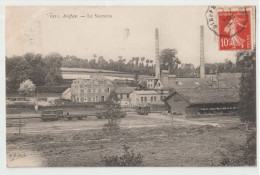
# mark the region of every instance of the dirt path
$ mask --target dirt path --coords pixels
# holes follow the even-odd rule
[[[208,125],[216,127],[221,127],[222,125],[218,123],[215,123],[203,121],[195,121],[187,119],[186,119],[183,117],[182,116],[178,117],[177,116],[172,118],[171,116],[168,116],[160,114],[155,114],[153,113],[146,117],[160,119],[171,121],[173,120],[174,124],[176,122],[178,122],[186,126],[191,125],[199,125],[203,126],[204,125]]]
[[[23,133],[58,133],[70,131],[96,130],[101,129],[107,121],[105,120],[99,120],[94,117],[90,117],[85,120],[80,121],[76,120],[70,121],[65,121],[59,120],[61,121],[47,122],[43,122],[39,120],[33,122],[28,120],[26,121],[24,126],[22,126],[21,131]],[[210,125],[215,127],[219,127],[223,126],[216,122],[200,121],[196,121],[179,117],[174,117],[173,119],[169,116],[167,116],[157,113],[151,113],[146,116],[134,114],[130,114],[120,122],[120,128],[124,129],[125,128],[134,128],[153,127],[168,126],[172,124],[172,119],[174,126],[182,126],[184,127],[192,125],[200,125],[198,126]],[[19,127],[7,127],[7,133],[18,133]]]
[[[7,168],[8,167],[41,167],[46,166],[45,160],[44,160],[38,152],[34,152],[29,150],[22,150],[7,148],[6,161]],[[10,146],[11,145],[7,146],[10,147]]]

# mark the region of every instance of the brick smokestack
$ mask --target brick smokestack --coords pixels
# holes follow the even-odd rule
[[[204,60],[204,26],[200,26],[200,78],[205,78],[205,67],[204,63],[205,65]]]
[[[155,28],[155,78],[158,78],[159,80],[160,76],[160,68],[159,53],[159,39],[158,28]]]

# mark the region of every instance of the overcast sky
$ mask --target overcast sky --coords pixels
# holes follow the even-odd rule
[[[218,42],[218,37],[207,27],[205,15],[207,7],[176,7],[6,7],[6,56],[18,55],[22,55],[27,52],[33,52],[45,55],[51,52],[56,52],[62,55],[74,55],[78,57],[90,59],[93,55],[102,56],[106,59],[116,59],[119,55],[124,56],[127,60],[137,56],[152,59],[155,57],[155,28],[159,28],[159,34],[160,50],[167,48],[174,48],[178,51],[177,55],[182,63],[191,63],[195,65],[199,65],[200,38],[200,26],[204,25],[205,45],[205,63],[223,62],[227,58],[235,61],[235,51],[219,51]],[[63,17],[64,14],[71,14],[78,15],[76,19],[56,18],[50,18],[50,13]],[[95,18],[94,14],[103,15],[112,15],[112,18]],[[93,18],[79,17],[84,16],[88,14],[93,15]]]

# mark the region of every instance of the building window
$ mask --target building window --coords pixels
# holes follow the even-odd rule
[[[110,92],[110,88],[107,88],[108,92]]]
[[[91,97],[88,97],[88,102],[91,102]]]
[[[156,96],[154,96],[154,101],[156,101]]]
[[[141,102],[143,102],[143,97],[141,97]]]
[[[129,94],[127,94],[127,98],[129,98]]]
[[[144,101],[147,102],[147,97],[144,97]]]
[[[151,96],[150,101],[153,102],[153,97],[152,98]]]
[[[123,94],[120,94],[120,98],[123,99]]]

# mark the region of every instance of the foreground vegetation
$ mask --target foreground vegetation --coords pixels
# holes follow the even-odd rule
[[[71,132],[60,134],[53,134],[49,135],[45,134],[35,135],[7,135],[7,145],[16,144],[16,148],[29,150],[42,153],[41,154],[47,162],[47,166],[62,167],[66,166],[70,167],[75,166],[104,166],[104,159],[102,165],[102,157],[110,157],[124,155],[122,148],[125,143],[143,158],[141,166],[232,166],[251,165],[241,159],[239,163],[236,163],[233,158],[228,159],[226,165],[223,155],[228,156],[230,153],[230,149],[244,145],[250,132],[246,132],[242,126],[223,127],[219,128],[210,126],[191,126],[189,127],[167,127],[145,128],[122,129],[111,137],[100,130],[90,130],[83,132]]]

